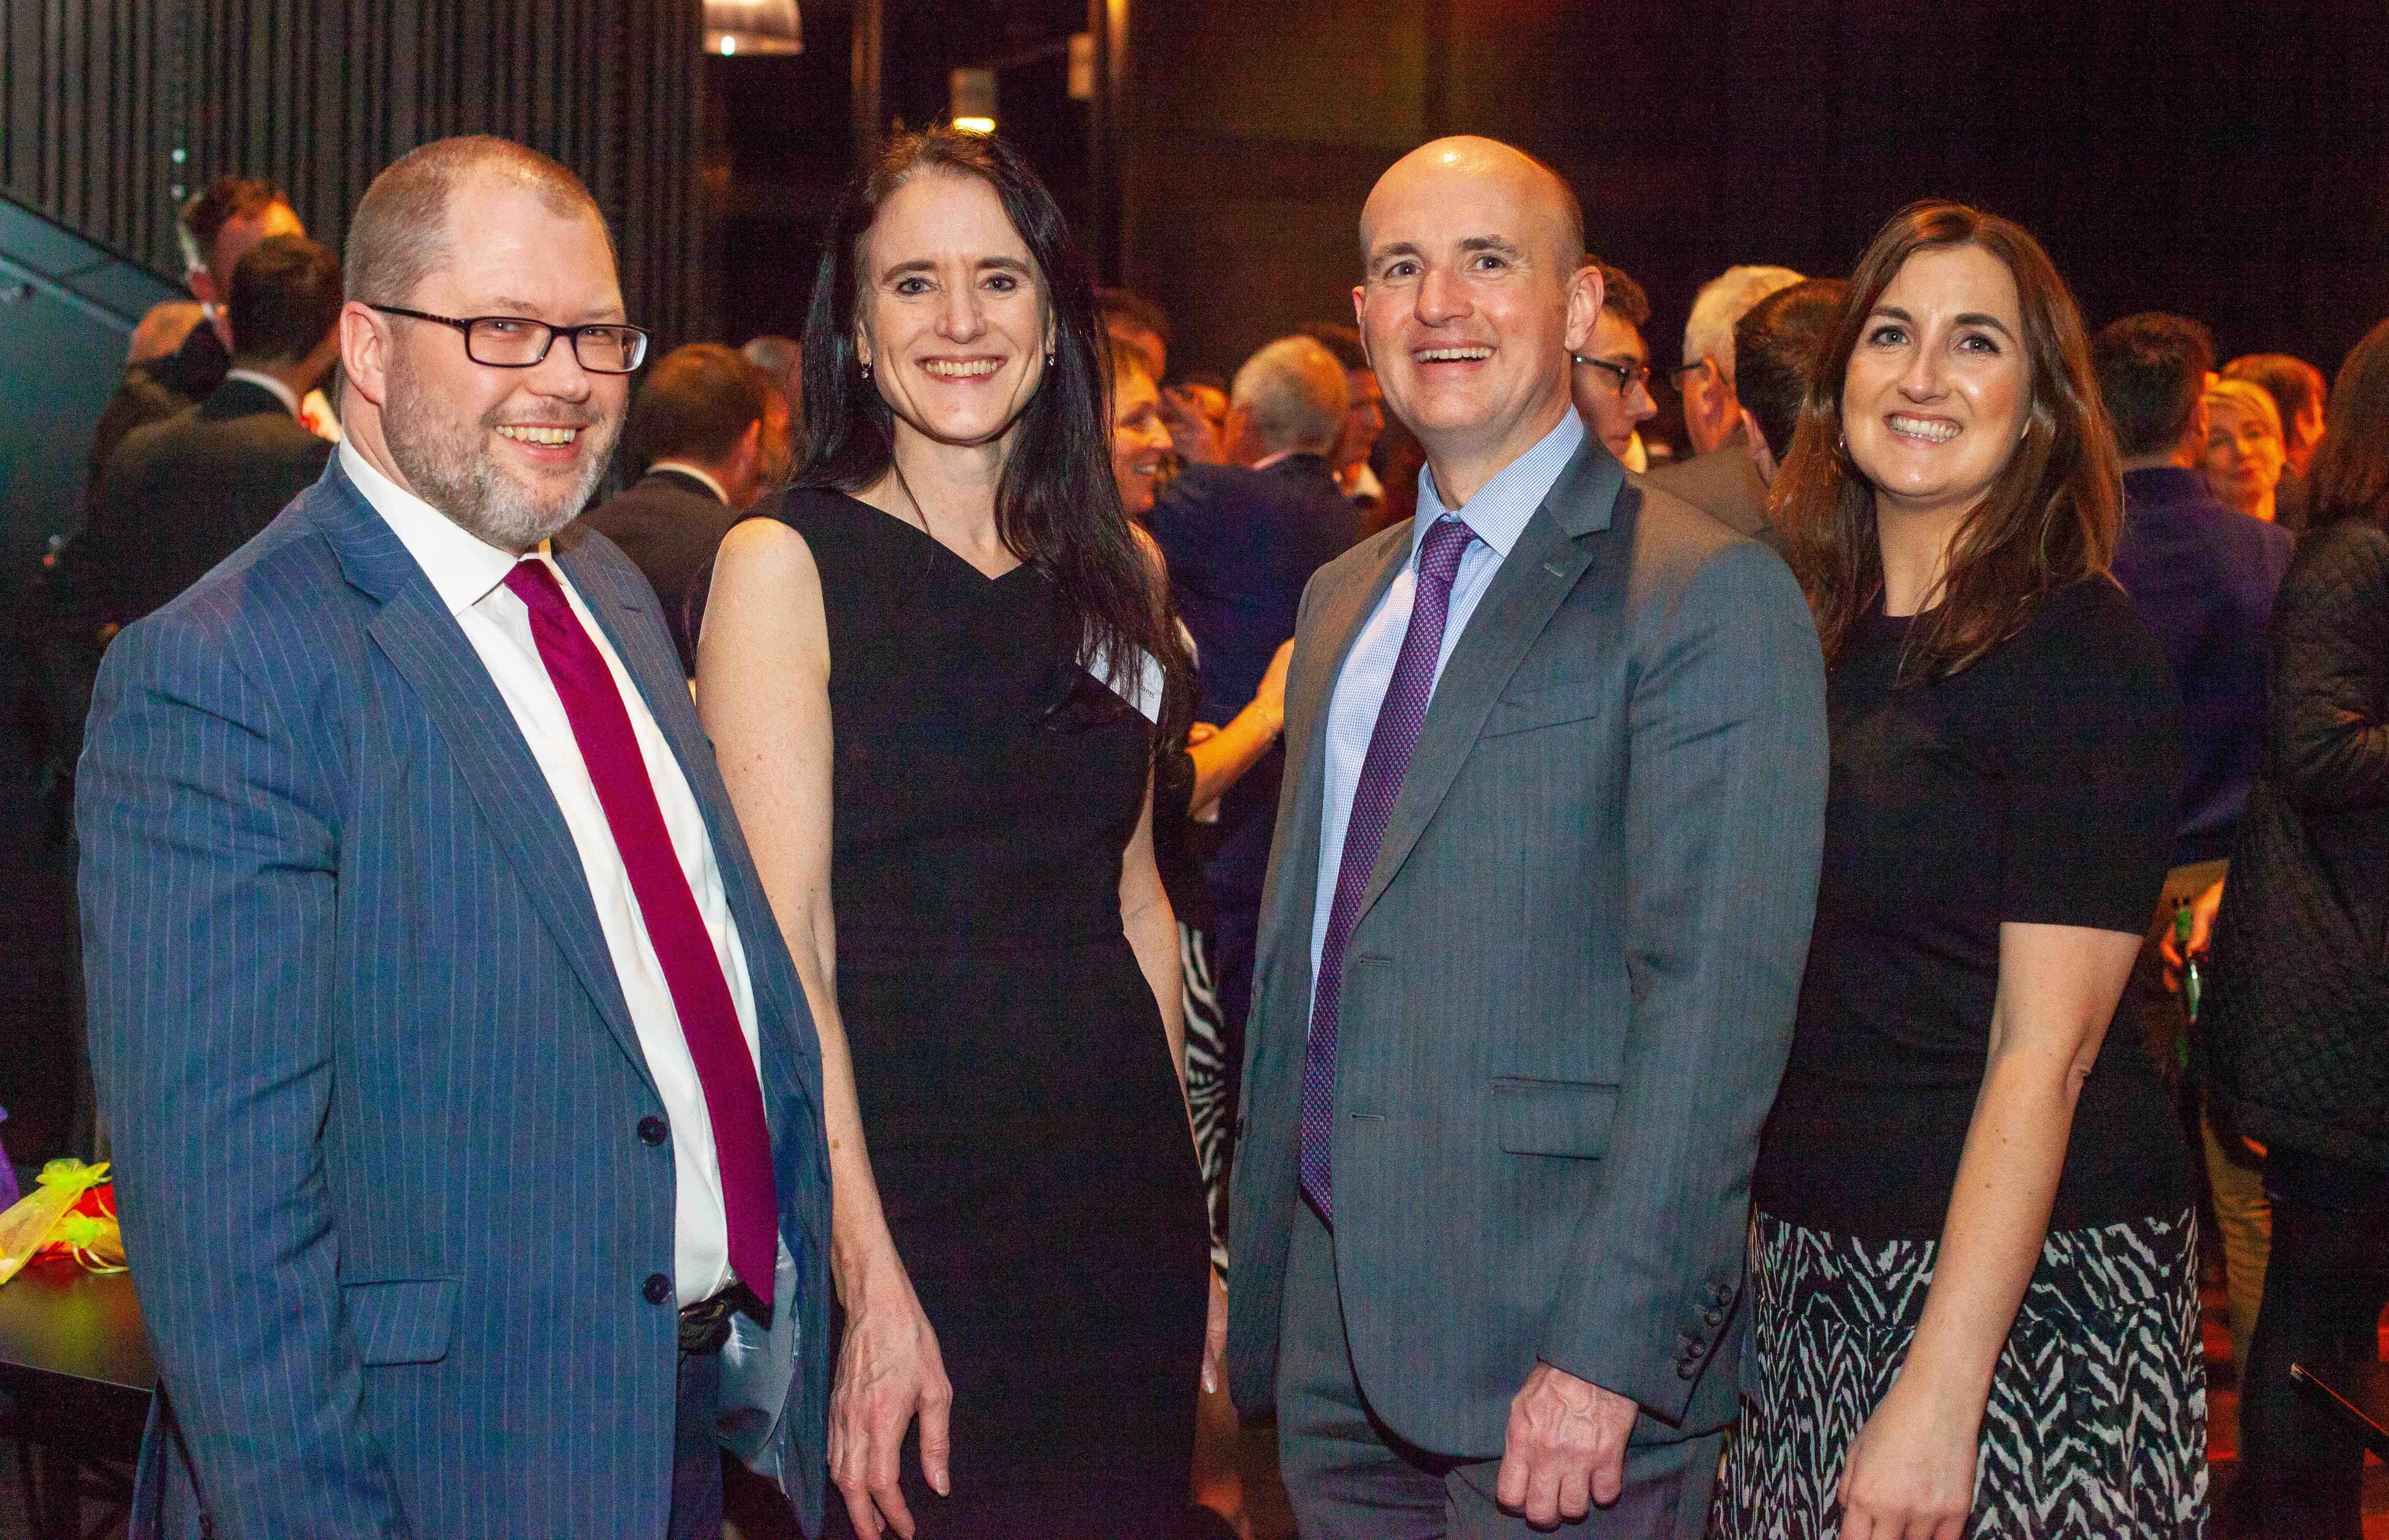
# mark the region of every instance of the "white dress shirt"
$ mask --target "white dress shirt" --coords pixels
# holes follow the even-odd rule
[[[709,1298],[731,1282],[724,1202],[708,1106],[671,992],[613,835],[559,696],[537,649],[527,605],[503,582],[517,558],[480,540],[380,473],[349,442],[337,451],[341,467],[416,561],[479,656],[524,737],[569,827],[648,1069],[668,1114],[675,1174],[675,1266],[678,1300],[683,1305]],[[535,554],[553,568],[573,613],[604,657],[631,719],[669,834],[725,975],[750,1056],[760,1068],[754,994],[742,946],[700,809],[665,736],[601,628],[543,542]]]
[[[1463,508],[1449,510],[1441,502],[1429,468],[1422,466],[1410,557],[1352,643],[1333,691],[1325,725],[1324,782],[1310,954],[1314,982],[1332,910],[1351,810],[1371,739],[1396,668],[1413,608],[1419,551],[1428,528],[1448,512],[1456,512],[1476,535],[1461,556],[1433,677],[1437,682],[1471,617],[1528,522],[1586,437],[1579,417],[1570,410],[1546,436],[1495,475]]]

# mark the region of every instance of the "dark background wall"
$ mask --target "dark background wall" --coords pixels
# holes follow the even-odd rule
[[[699,27],[696,0],[0,0],[0,190],[166,275],[181,275],[172,223],[180,197],[224,172],[270,178],[284,187],[313,235],[339,246],[349,211],[380,167],[419,143],[463,132],[502,133],[557,156],[588,182],[617,232],[629,309],[668,343],[711,333],[696,171]],[[25,1161],[58,1152],[70,1120],[75,949],[57,786],[40,752],[44,731],[22,646],[32,566],[45,532],[71,533],[79,520],[78,498],[0,502],[0,1097],[9,1153]],[[119,336],[80,432],[60,433],[48,450],[78,468],[123,342]],[[59,390],[64,371],[22,371],[12,353],[0,403],[14,414],[31,395]],[[0,466],[0,489],[19,482]]]
[[[1401,151],[1436,134],[1471,130],[1512,140],[1554,162],[1579,190],[1595,249],[1642,280],[1654,300],[1654,353],[1671,359],[1697,285],[1733,261],[1779,261],[1813,274],[1846,274],[1881,221],[1917,196],[1957,196],[2023,221],[2046,241],[2094,324],[2140,308],[2172,308],[2209,321],[2224,351],[2293,350],[2330,370],[2389,302],[2389,10],[2373,0],[1913,3],[1881,0],[1685,0],[1637,6],[1536,0],[1221,0],[1202,6],[1137,6],[1125,174],[1130,280],[1171,308],[1186,367],[1227,368],[1257,344],[1312,318],[1348,318],[1357,212],[1374,176]]]
[[[646,323],[675,337],[706,330],[693,173],[698,32],[697,6],[683,0],[11,0],[0,5],[0,185],[92,236],[177,274],[172,230],[176,196],[226,172],[271,178],[286,187],[313,235],[338,243],[349,210],[379,168],[415,145],[451,134],[486,131],[519,139],[563,159],[587,181],[616,228],[632,309]]]

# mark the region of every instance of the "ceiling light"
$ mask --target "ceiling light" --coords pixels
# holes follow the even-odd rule
[[[703,0],[703,50],[722,56],[797,54],[802,50],[802,33],[798,0]]]

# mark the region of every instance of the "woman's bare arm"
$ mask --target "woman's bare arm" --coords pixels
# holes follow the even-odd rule
[[[2084,927],[2010,923],[2000,925],[1999,969],[1986,1070],[1963,1150],[1923,1314],[1898,1379],[1852,1445],[1842,1483],[1847,1540],[1910,1535],[1958,1540],[1971,1509],[1977,1441],[1998,1360],[2042,1251],[2082,1084],[2092,1067],[2142,941],[2137,935]]]
[[[1293,643],[1290,638],[1275,654],[1253,698],[1234,718],[1200,742],[1190,741],[1187,751],[1194,763],[1196,777],[1190,799],[1191,811],[1198,818],[1265,755],[1283,732],[1286,674]]]
[[[832,724],[827,690],[831,664],[818,570],[803,537],[777,521],[757,519],[733,528],[719,554],[699,644],[697,704],[731,797],[807,999],[819,1036],[833,1190],[832,1274],[848,1318],[831,1417],[830,1465],[858,1531],[876,1534],[880,1513],[908,1538],[914,1528],[896,1483],[903,1431],[918,1412],[924,1477],[940,1493],[948,1488],[947,1406],[952,1398],[934,1337],[892,1241],[872,1172],[836,989],[836,934],[830,887],[832,827]]]

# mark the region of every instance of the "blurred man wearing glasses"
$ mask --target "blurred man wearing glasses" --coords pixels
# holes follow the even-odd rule
[[[160,1375],[134,1534],[722,1534],[722,1431],[818,1522],[825,1392],[827,1193],[812,1024],[700,730],[653,592],[612,543],[572,524],[607,464],[647,339],[625,316],[608,231],[574,173],[519,145],[480,137],[427,145],[382,172],[350,222],[340,331],[347,438],[321,479],[228,562],[116,640],[101,672],[77,792],[96,1077],[116,1137],[119,1202]]]
[[[1593,259],[1585,265],[1599,270],[1604,297],[1591,337],[1584,350],[1572,355],[1571,397],[1588,433],[1601,441],[1630,472],[1645,471],[1650,464],[1639,435],[1639,425],[1657,414],[1649,388],[1649,348],[1639,328],[1650,318],[1650,304],[1639,284],[1620,270]]]

